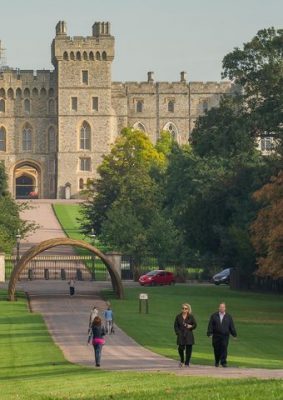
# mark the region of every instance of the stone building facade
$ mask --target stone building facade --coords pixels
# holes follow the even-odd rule
[[[0,73],[0,161],[5,163],[10,191],[15,198],[37,197],[42,198],[61,198],[78,197],[88,178],[95,176],[96,169],[123,127],[130,126],[145,131],[155,144],[161,130],[168,130],[180,144],[187,143],[197,117],[213,106],[217,106],[222,95],[233,90],[230,82],[187,82],[186,73],[181,71],[179,82],[155,82],[154,73],[149,71],[146,82],[112,82],[111,69],[115,48],[114,38],[110,33],[110,22],[96,22],[92,28],[92,36],[84,37],[71,37],[67,35],[67,29],[65,21],[59,21],[56,27],[56,35],[51,45],[53,71],[42,70],[38,71],[16,70],[2,66]]]

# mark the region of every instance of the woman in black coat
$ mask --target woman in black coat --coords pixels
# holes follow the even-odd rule
[[[191,306],[188,304],[182,304],[182,312],[176,316],[174,325],[174,329],[177,336],[177,340],[178,350],[180,357],[180,362],[179,366],[182,367],[184,366],[184,359],[185,361],[185,366],[189,367],[192,351],[192,347],[194,344],[194,338],[193,331],[197,326],[196,320],[192,314]],[[185,351],[185,357],[183,356]]]

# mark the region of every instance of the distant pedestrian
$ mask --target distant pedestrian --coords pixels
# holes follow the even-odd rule
[[[192,314],[191,306],[187,303],[182,305],[182,312],[176,316],[174,325],[174,329],[177,336],[178,354],[179,352],[180,360],[179,366],[182,367],[184,366],[189,367],[192,353],[192,347],[194,344],[194,338],[193,331],[197,326],[196,320]]]
[[[105,339],[104,338],[105,334],[105,330],[102,324],[101,318],[98,316],[96,316],[93,321],[91,326],[92,332],[92,343],[94,350],[95,359],[95,363],[97,367],[100,367],[101,361],[102,347],[105,343]]]
[[[214,350],[215,363],[215,367],[219,367],[220,362],[223,368],[227,367],[227,353],[230,333],[235,339],[237,337],[237,333],[234,325],[232,317],[226,311],[226,306],[224,302],[219,305],[218,311],[211,315],[208,326],[207,336],[212,337],[212,343]]]
[[[96,306],[93,306],[93,307],[90,313],[89,322],[89,327],[91,327],[94,319],[96,317],[99,315],[99,312]]]
[[[113,333],[113,311],[112,311],[110,306],[108,306],[107,310],[104,311],[104,315],[105,323],[106,333],[110,334]]]
[[[75,280],[73,279],[69,279],[71,280],[67,283],[69,284],[70,296],[73,296],[75,293]]]

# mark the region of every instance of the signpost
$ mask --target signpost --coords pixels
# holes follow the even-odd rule
[[[148,294],[144,293],[140,293],[139,296],[139,313],[142,313],[142,307],[143,309],[142,304],[146,303],[145,304],[145,311],[147,315],[149,313],[148,300]]]

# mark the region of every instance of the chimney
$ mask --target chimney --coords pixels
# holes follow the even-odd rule
[[[182,82],[186,82],[187,80],[187,72],[183,71],[180,73],[180,81]]]
[[[154,72],[151,71],[147,73],[148,77],[148,82],[152,82],[150,83],[154,82]]]

